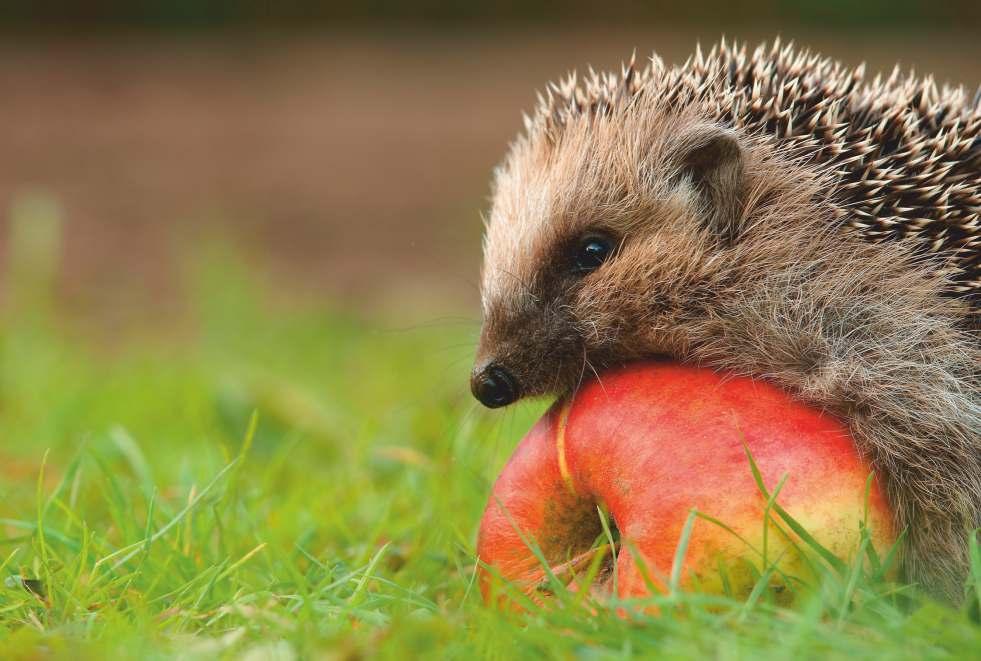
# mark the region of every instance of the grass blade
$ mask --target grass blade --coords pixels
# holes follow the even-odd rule
[[[693,508],[689,513],[682,530],[678,544],[676,547],[669,579],[669,594],[674,597],[678,592],[682,569],[695,522],[698,517],[697,511]]]

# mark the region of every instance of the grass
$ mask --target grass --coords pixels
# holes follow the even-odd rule
[[[517,441],[545,406],[538,402],[503,414],[478,411],[464,390],[473,327],[439,324],[398,331],[309,305],[283,305],[233,261],[212,255],[191,276],[195,325],[190,338],[168,340],[132,338],[110,347],[86,339],[52,309],[43,259],[12,259],[0,346],[0,644],[3,658],[233,658],[264,659],[440,656],[452,658],[613,658],[655,655],[666,658],[970,658],[981,649],[981,629],[968,612],[931,603],[857,566],[832,571],[811,597],[791,609],[776,605],[759,589],[748,602],[672,591],[653,600],[661,614],[651,615],[639,604],[600,604],[557,588],[552,608],[513,613],[486,607],[474,582],[476,528],[494,478]],[[54,233],[12,240],[14,251],[44,253]],[[981,586],[981,550],[975,549],[975,581]],[[615,543],[605,520],[602,544]]]

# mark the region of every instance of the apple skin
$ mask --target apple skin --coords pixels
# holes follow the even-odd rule
[[[650,586],[636,560],[639,555],[656,590],[665,590],[682,530],[693,508],[722,522],[746,541],[705,519],[695,519],[681,574],[680,587],[721,594],[726,581],[731,595],[748,595],[761,568],[766,500],[755,482],[745,450],[751,452],[770,494],[787,477],[776,501],[818,541],[847,563],[860,544],[860,521],[867,521],[875,548],[883,554],[896,539],[892,513],[876,480],[866,489],[871,468],[858,454],[846,427],[838,419],[807,406],[766,382],[676,364],[648,362],[629,365],[582,386],[574,398],[557,401],[522,440],[497,480],[482,519],[477,546],[478,558],[492,570],[481,568],[480,584],[485,599],[491,599],[494,572],[537,599],[545,578],[544,569],[521,536],[535,540],[555,574],[575,589],[575,574],[584,573],[601,527],[597,506],[603,504],[618,527],[623,542],[617,557],[616,588],[621,598],[648,595]],[[807,579],[810,566],[771,522],[768,533],[767,555],[780,569],[772,580],[776,594],[788,597],[795,591],[778,588],[784,577]],[[609,594],[614,583],[611,573],[592,585],[594,592]],[[797,543],[801,543],[785,524],[781,526]]]

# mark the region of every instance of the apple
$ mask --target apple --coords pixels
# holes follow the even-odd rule
[[[533,539],[555,575],[575,589],[597,551],[602,528],[598,506],[608,513],[620,535],[614,574],[611,563],[590,585],[593,591],[626,598],[667,590],[683,530],[690,525],[686,550],[675,579],[679,588],[747,596],[768,563],[777,567],[770,580],[775,594],[792,599],[797,587],[784,584],[813,578],[813,557],[799,551],[806,545],[769,504],[753,473],[749,457],[755,462],[767,494],[779,489],[775,502],[832,554],[848,564],[860,548],[862,521],[868,528],[872,545],[883,555],[896,539],[891,510],[868,464],[859,455],[846,426],[835,417],[807,406],[766,382],[671,363],[649,362],[633,364],[610,372],[580,388],[574,396],[557,401],[522,440],[495,483],[479,529],[477,552],[482,564],[480,582],[485,599],[492,599],[495,573],[538,600],[547,598],[546,573],[529,544]],[[702,515],[688,521],[693,509]]]

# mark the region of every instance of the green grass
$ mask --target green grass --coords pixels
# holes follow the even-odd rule
[[[232,261],[212,255],[188,279],[195,299],[193,329],[177,340],[134,338],[110,346],[86,339],[51,309],[46,274],[13,262],[0,346],[0,652],[2,658],[333,658],[433,656],[455,658],[611,658],[655,655],[666,658],[969,658],[981,651],[981,629],[965,610],[949,610],[896,587],[862,566],[831,568],[812,596],[791,609],[779,607],[760,589],[747,602],[673,592],[655,599],[660,615],[644,614],[645,604],[599,604],[557,588],[552,607],[518,614],[486,607],[474,582],[476,529],[492,483],[514,445],[545,405],[537,402],[509,412],[484,413],[472,404],[465,387],[474,326],[442,322],[399,330],[306,305],[283,304]],[[976,581],[981,585],[981,553],[976,550]],[[14,241],[16,250],[29,251],[31,241]],[[774,506],[774,521],[791,525]],[[605,521],[603,543],[614,543]]]

